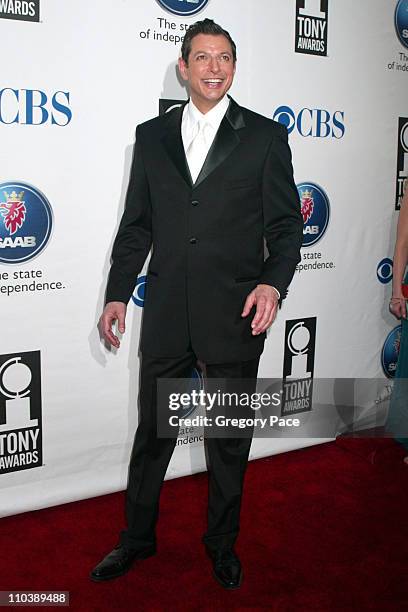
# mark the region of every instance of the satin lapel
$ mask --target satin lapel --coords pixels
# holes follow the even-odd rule
[[[168,114],[168,123],[166,127],[166,132],[162,139],[164,145],[171,160],[174,164],[178,171],[189,186],[192,186],[192,180],[185,154],[181,134],[181,122],[183,111],[185,104],[183,106]]]
[[[195,188],[208,177],[232,152],[240,144],[240,139],[238,130],[244,128],[245,124],[241,109],[231,97],[230,104],[218,130],[212,145],[209,151],[199,175],[194,185]]]

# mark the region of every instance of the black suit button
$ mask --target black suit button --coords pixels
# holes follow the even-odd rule
[[[197,243],[197,239],[193,237],[191,238],[190,239],[190,244],[195,244]]]
[[[195,200],[194,200],[190,203],[194,206],[197,206],[199,203],[199,201]]]

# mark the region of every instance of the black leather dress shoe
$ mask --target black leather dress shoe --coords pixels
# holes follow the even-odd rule
[[[124,575],[131,567],[134,561],[147,558],[155,554],[156,550],[154,546],[140,550],[132,550],[122,545],[118,545],[94,568],[90,574],[91,580],[99,582],[112,579]]]
[[[208,551],[213,563],[213,573],[216,580],[225,588],[230,590],[239,588],[241,585],[243,574],[240,561],[238,557],[232,549],[224,551]]]

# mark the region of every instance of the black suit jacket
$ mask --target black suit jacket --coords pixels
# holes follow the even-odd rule
[[[125,209],[114,244],[106,300],[128,302],[134,289],[137,277],[151,248],[152,254],[149,266],[141,338],[141,351],[157,357],[177,357],[191,345],[196,355],[207,364],[248,360],[262,353],[265,334],[255,337],[251,334],[252,313],[245,319],[240,318],[246,296],[259,282],[275,286],[284,298],[300,257],[303,227],[298,195],[294,180],[286,129],[282,125],[242,107],[231,100],[196,183],[192,184],[181,137],[182,107],[140,125],[136,128],[136,142]],[[264,262],[264,237],[270,254]]]

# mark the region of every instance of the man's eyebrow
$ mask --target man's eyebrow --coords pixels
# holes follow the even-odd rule
[[[202,53],[207,54],[210,52],[202,50],[198,50],[194,52],[193,55],[196,55]],[[232,55],[231,51],[224,50],[226,51],[222,51],[218,54],[227,54],[231,56],[233,56]]]

